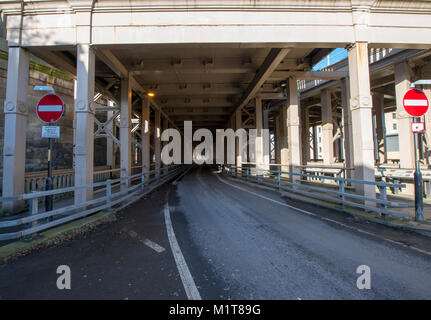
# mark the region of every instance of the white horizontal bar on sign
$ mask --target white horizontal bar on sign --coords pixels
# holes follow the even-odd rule
[[[428,101],[426,100],[410,99],[406,100],[404,100],[404,105],[407,106],[426,106],[428,105]]]
[[[61,112],[63,110],[63,106],[61,105],[39,105],[38,111],[41,112],[56,112],[54,111]]]

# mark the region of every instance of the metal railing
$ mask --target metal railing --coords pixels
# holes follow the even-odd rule
[[[18,239],[53,227],[74,220],[84,217],[93,213],[108,209],[118,204],[123,203],[136,196],[143,196],[184,171],[186,166],[178,165],[166,166],[162,173],[161,170],[152,170],[146,171],[123,178],[111,179],[101,182],[46,191],[37,191],[13,197],[6,197],[0,198],[0,202],[6,201],[25,200],[30,202],[30,215],[12,220],[0,221],[0,229],[15,228],[21,228],[17,231],[7,232],[0,232],[0,240]],[[103,188],[106,195],[78,204],[69,205],[46,212],[39,212],[39,203],[38,199],[50,195],[56,195],[85,189],[99,189]],[[117,192],[113,192],[113,186],[121,186]]]
[[[405,184],[395,184],[391,183],[359,180],[337,177],[280,171],[246,167],[230,166],[222,166],[222,172],[227,175],[275,188],[281,191],[288,191],[312,198],[330,202],[340,205],[363,209],[369,211],[378,213],[384,216],[389,215],[404,217],[408,217],[407,213],[390,210],[390,207],[395,208],[404,208],[409,207],[407,203],[391,201],[387,200],[387,188],[405,188]],[[346,192],[345,188],[348,184],[365,185],[372,185],[378,188],[380,193],[379,198],[372,198],[361,195]],[[301,184],[301,180],[308,180],[313,179],[329,180],[337,183],[337,190],[317,186],[313,185]],[[376,206],[368,204],[373,202]],[[356,200],[357,202],[351,201]]]
[[[37,171],[33,172],[26,172],[24,180],[24,192],[29,193],[33,191],[41,191],[45,190],[46,185],[47,171]],[[52,185],[53,189],[57,189],[74,186],[74,169],[59,169],[57,170],[53,170],[52,175]],[[95,182],[103,181],[109,178],[112,178],[112,174],[121,170],[120,168],[113,169],[109,166],[99,166],[94,168],[95,170],[93,176]]]

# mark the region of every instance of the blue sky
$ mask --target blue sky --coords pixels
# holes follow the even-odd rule
[[[319,70],[342,60],[346,58],[347,58],[347,50],[343,48],[338,48],[334,50],[330,53],[330,54],[324,58],[311,69],[314,71]],[[328,58],[329,55],[329,59]]]

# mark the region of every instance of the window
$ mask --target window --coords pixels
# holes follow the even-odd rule
[[[392,119],[396,119],[396,113],[394,113],[396,112],[392,113]]]
[[[319,139],[319,143],[321,143],[321,137],[319,137],[318,141]]]
[[[321,153],[322,152],[322,148],[320,146],[319,148],[319,152]]]
[[[387,146],[387,152],[398,152],[399,150],[399,138],[397,134],[393,135],[388,135],[386,139],[386,144],[387,142],[386,148]]]
[[[393,125],[393,130],[397,130],[397,125],[395,122]]]
[[[318,130],[319,133],[321,133],[321,127],[319,127]]]

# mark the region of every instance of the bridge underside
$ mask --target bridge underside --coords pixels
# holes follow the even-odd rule
[[[74,106],[68,106],[68,111],[74,114],[74,177],[76,186],[93,183],[95,138],[106,139],[107,165],[120,170],[121,176],[126,177],[135,169],[161,168],[161,132],[169,127],[183,131],[184,121],[192,121],[193,129],[205,128],[215,133],[217,129],[258,129],[252,145],[255,161],[247,161],[237,145],[234,157],[237,166],[250,165],[269,170],[271,162],[286,171],[300,172],[304,166],[314,161],[328,166],[337,164],[354,169],[352,176],[361,180],[375,180],[374,165],[390,162],[385,122],[386,114],[396,113],[399,137],[399,162],[403,168],[413,168],[413,137],[410,131],[411,120],[402,109],[402,96],[412,81],[426,77],[429,72],[430,43],[428,39],[430,4],[424,1],[401,1],[396,4],[390,1],[352,6],[351,1],[342,1],[330,8],[319,2],[310,14],[307,0],[296,6],[292,1],[285,1],[275,9],[275,3],[252,8],[244,7],[209,9],[208,4],[192,8],[179,6],[174,13],[165,7],[149,8],[146,1],[138,1],[143,7],[118,8],[113,1],[85,2],[45,1],[16,6],[11,3],[6,7],[9,54],[5,115],[3,197],[24,193],[26,118],[35,108],[26,104],[30,53],[57,68],[75,80]],[[346,49],[346,59],[324,68],[315,67],[336,48]],[[92,191],[75,191],[76,203],[91,199]],[[374,186],[364,186],[355,191],[369,197],[375,197]],[[4,205],[5,210],[20,210],[20,204],[11,202]],[[265,138],[271,147],[269,154],[265,154]],[[263,136],[260,129],[269,129],[269,136]]]

